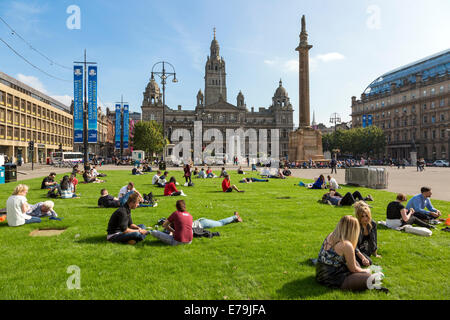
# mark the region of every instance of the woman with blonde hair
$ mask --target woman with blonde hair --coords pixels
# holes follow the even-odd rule
[[[372,265],[372,261],[369,256],[373,255],[378,258],[382,257],[377,254],[377,226],[376,222],[372,220],[370,207],[363,201],[359,201],[354,204],[355,211],[355,215],[359,223],[360,228],[360,232],[356,249],[355,248],[356,259],[361,265],[366,266]]]
[[[25,224],[36,223],[40,223],[41,219],[37,217],[33,217],[25,213],[30,209],[29,203],[28,205],[26,195],[28,191],[28,185],[19,184],[15,189],[12,195],[8,199],[6,204],[8,225],[11,226],[20,226]]]
[[[368,280],[371,274],[370,270],[361,268],[359,264],[355,259],[355,249],[358,242],[358,238],[360,231],[360,227],[357,219],[352,216],[348,215],[341,218],[335,229],[324,241],[320,250],[316,267],[316,280],[323,285],[334,288],[339,288],[343,290],[350,290],[361,291],[368,288]]]

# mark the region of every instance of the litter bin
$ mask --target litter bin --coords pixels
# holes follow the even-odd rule
[[[5,184],[5,168],[2,166],[0,166],[0,184]]]
[[[159,163],[159,170],[166,170],[166,163],[162,161]]]
[[[10,163],[6,163],[4,166],[5,170],[5,182],[7,183],[15,181],[17,181],[17,166],[14,164]]]

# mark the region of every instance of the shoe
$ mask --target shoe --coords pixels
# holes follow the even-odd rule
[[[368,195],[367,196],[365,200],[370,201],[374,201],[372,196],[370,194]]]
[[[155,202],[154,204],[153,202],[153,207],[157,207],[158,205],[159,204]]]
[[[437,220],[433,219],[429,221],[429,224],[433,225],[437,225],[443,223]]]
[[[450,227],[446,227],[442,229],[440,230],[443,231],[450,232]]]

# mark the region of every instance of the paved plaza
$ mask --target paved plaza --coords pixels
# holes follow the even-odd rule
[[[450,181],[450,168],[428,167],[422,172],[417,172],[416,167],[406,167],[405,169],[394,167],[383,167],[388,169],[389,179],[387,191],[396,192],[400,192],[411,195],[420,193],[420,187],[425,186],[431,187],[433,192],[432,199],[436,199],[450,201],[450,189],[446,182]],[[31,170],[31,165],[28,164],[17,168],[18,173],[17,176],[19,181],[48,175],[51,171],[59,174],[71,171],[70,168],[58,168],[47,165],[35,165],[34,170]],[[322,174],[326,175],[330,174],[331,169],[292,169],[293,176],[298,178],[313,179]],[[106,165],[101,167],[97,167],[98,171],[121,170],[129,170],[131,174],[132,166],[124,166]],[[336,174],[333,175],[341,185],[345,183],[345,169],[338,169]],[[237,166],[227,166],[227,171],[232,172],[237,170]],[[181,166],[166,169],[172,171],[182,170]],[[212,167],[214,171],[220,170],[221,167]],[[245,171],[249,172],[250,168],[243,166]],[[156,170],[155,165],[152,170]]]

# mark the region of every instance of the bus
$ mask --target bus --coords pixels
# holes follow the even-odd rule
[[[79,152],[53,152],[51,155],[51,164],[63,163],[64,162],[79,163],[83,162],[83,153]]]

